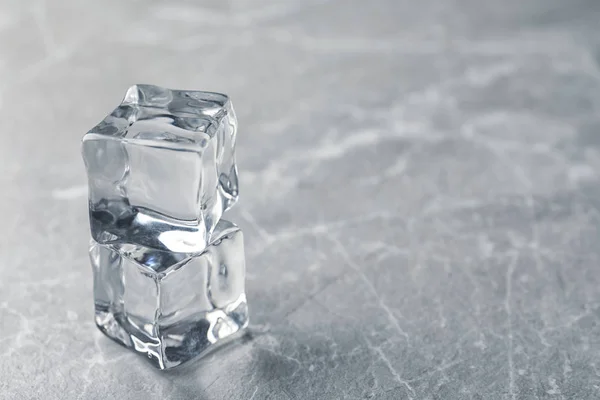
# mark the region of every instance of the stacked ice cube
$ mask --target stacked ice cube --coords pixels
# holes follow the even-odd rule
[[[248,316],[244,287],[245,267],[242,232],[231,222],[221,219],[223,213],[234,205],[238,198],[238,182],[235,155],[236,118],[229,97],[217,93],[171,90],[149,85],[135,85],[128,90],[121,104],[101,122],[84,136],[82,150],[89,180],[89,209],[92,240],[90,254],[94,275],[95,320],[100,330],[117,342],[146,355],[160,369],[171,368],[202,354],[247,326]]]

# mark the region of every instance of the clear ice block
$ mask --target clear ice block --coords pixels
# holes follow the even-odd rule
[[[129,88],[121,104],[101,122],[84,136],[82,150],[88,176],[90,220],[92,236],[95,241],[102,244],[115,244],[126,242],[155,249],[179,252],[197,252],[202,250],[220,218],[238,199],[238,181],[235,157],[236,117],[230,101],[226,95],[208,92],[171,90],[149,85],[136,85]]]
[[[114,340],[148,357],[154,365],[161,369],[171,368],[203,354],[247,326],[248,316],[244,285],[245,267],[242,231],[230,222],[221,220],[215,228],[209,244],[200,254],[178,253],[158,250],[131,244],[102,244],[92,241],[90,252],[94,278],[95,321],[100,330]]]

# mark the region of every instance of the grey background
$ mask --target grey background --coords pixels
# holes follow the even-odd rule
[[[314,1],[153,1],[0,1],[0,212],[0,399],[600,399],[600,2],[594,0]],[[152,83],[169,87],[221,91],[231,95],[239,117],[238,161],[241,174],[241,202],[229,217],[245,230],[251,324],[247,337],[207,358],[171,372],[157,372],[146,361],[105,339],[93,325],[85,175],[79,152],[81,135],[117,105],[126,88],[132,83]]]

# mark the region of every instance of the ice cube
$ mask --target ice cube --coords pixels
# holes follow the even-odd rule
[[[102,244],[92,241],[90,255],[94,276],[95,324],[110,338],[148,357],[154,365],[161,369],[171,368],[205,353],[243,329],[248,325],[248,315],[244,285],[245,271],[243,237],[239,228],[230,222],[221,219],[212,234],[209,245],[201,252],[193,254],[164,251],[131,244]]]
[[[226,95],[207,92],[172,90],[149,85],[135,85],[128,90],[121,104],[101,122],[84,136],[82,150],[88,176],[91,233],[94,240],[101,244],[131,243],[155,249],[179,252],[199,252],[206,246],[211,233],[224,212],[238,200],[238,182],[235,158],[236,117],[230,101]]]

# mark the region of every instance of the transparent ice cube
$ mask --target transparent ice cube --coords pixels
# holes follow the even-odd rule
[[[132,244],[102,244],[92,241],[90,255],[94,276],[95,321],[101,331],[114,340],[148,357],[154,365],[161,369],[171,368],[203,354],[246,327],[248,323],[248,314],[244,287],[245,265],[242,233],[233,223],[221,219],[215,229],[209,245],[199,254],[178,253],[158,250]]]
[[[236,117],[230,101],[226,95],[206,92],[172,90],[149,85],[136,85],[129,88],[121,104],[101,122],[83,137],[82,151],[88,175],[90,219],[92,238],[102,244],[131,243],[155,249],[183,252],[199,252],[206,246],[209,236],[224,212],[238,200],[238,182],[235,158]]]

